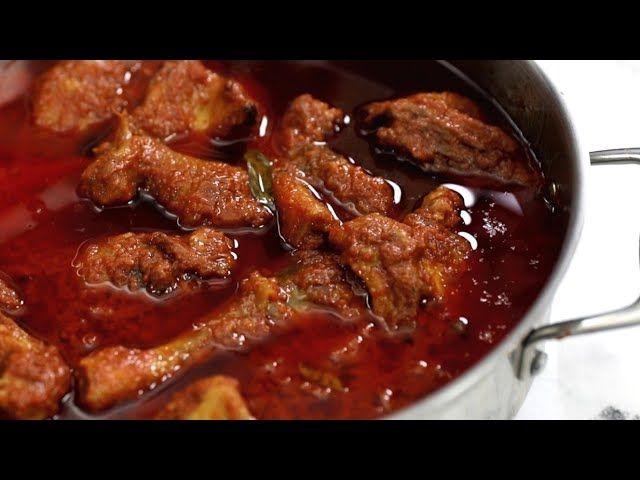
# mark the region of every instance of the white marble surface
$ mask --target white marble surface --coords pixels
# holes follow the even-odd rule
[[[552,321],[560,321],[582,315],[615,309],[632,302],[640,293],[639,241],[640,227],[640,166],[598,166],[590,169],[586,215],[582,239],[569,269],[557,293],[552,312]],[[633,418],[640,415],[640,327],[572,338],[547,344],[549,359],[545,370],[537,377],[517,419],[556,419]],[[538,61],[541,66],[559,87],[573,113],[587,149],[592,150],[626,147],[640,147],[640,61]]]

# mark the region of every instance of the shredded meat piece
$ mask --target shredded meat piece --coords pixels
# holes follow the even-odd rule
[[[534,186],[540,182],[539,176],[519,151],[518,142],[498,127],[489,125],[480,120],[479,108],[470,100],[454,93],[421,93],[395,100],[371,103],[364,108],[364,128],[374,128],[377,141],[382,148],[391,149],[399,154],[408,156],[428,172],[463,174],[487,177],[509,184]]]
[[[276,277],[266,277],[255,271],[242,282],[238,297],[220,312],[205,316],[196,322],[197,328],[184,333],[172,341],[154,348],[144,349],[115,346],[96,351],[80,361],[79,371],[81,403],[90,410],[101,410],[123,401],[135,398],[141,393],[173,376],[178,371],[184,371],[224,350],[245,350],[295,325],[298,314],[316,306],[324,307],[336,311],[346,318],[353,318],[360,314],[366,316],[366,308],[361,298],[354,293],[346,281],[344,269],[337,263],[337,255],[314,252],[299,255],[297,264]]]
[[[71,60],[58,63],[42,75],[34,91],[33,112],[36,125],[60,133],[80,133],[112,117],[115,111],[121,111],[126,105],[127,101],[122,89],[127,82],[127,75],[136,64],[136,61],[101,60]]]
[[[298,150],[288,161],[294,164],[302,174],[303,178],[316,189],[326,192],[342,206],[353,213],[359,215],[371,213],[390,214],[394,204],[393,190],[383,178],[370,175],[362,167],[354,165],[341,155],[337,154],[325,145],[311,145]]]
[[[171,401],[153,418],[163,420],[251,420],[253,417],[247,407],[239,391],[239,385],[236,379],[220,375],[205,378],[197,381],[173,395]]]
[[[327,307],[334,312],[338,312],[341,318],[352,321],[364,318],[363,299],[355,293],[345,274],[345,268],[341,265],[339,256],[332,253],[322,253],[315,250],[301,250],[294,255],[297,260],[296,269],[280,280],[287,292],[297,292],[296,301]]]
[[[110,282],[119,287],[127,287],[131,290],[145,288],[152,293],[159,294],[167,293],[175,289],[177,285],[193,279],[190,276],[194,275],[201,279],[229,277],[235,261],[232,252],[233,242],[222,233],[209,228],[202,227],[187,235],[169,235],[163,232],[141,233],[127,233],[102,239],[91,243],[83,249],[74,263],[80,276],[89,284]]]
[[[253,197],[250,190],[246,170],[220,162],[203,160],[176,153],[160,141],[143,134],[133,133],[129,128],[128,116],[123,114],[114,141],[107,147],[102,147],[100,156],[83,172],[79,187],[79,194],[103,206],[122,205],[134,200],[140,191],[150,194],[159,204],[178,217],[180,224],[187,227],[207,226],[222,227],[262,227],[272,218],[271,212]]]
[[[459,211],[463,204],[459,194],[440,186],[425,198],[421,207],[407,217],[404,224],[376,213],[363,216],[331,229],[329,237],[330,243],[343,253],[341,258],[366,285],[372,301],[373,310],[391,331],[406,331],[413,329],[421,300],[425,298],[438,298],[444,295],[447,282],[459,273],[470,250],[468,242],[457,234],[453,229],[459,222]],[[453,217],[458,217],[454,224]]]
[[[375,213],[388,214],[393,205],[393,193],[391,187],[381,178],[369,175],[366,171],[324,145],[317,145],[313,142],[321,142],[326,140],[336,131],[343,114],[341,110],[332,108],[327,104],[314,98],[309,93],[296,98],[285,113],[281,134],[287,155],[281,163],[290,163],[296,166],[301,173],[299,175],[315,188],[329,193],[343,206],[359,214]]]
[[[0,272],[0,311],[10,312],[14,312],[18,310],[23,306],[24,302],[20,295],[12,285],[8,277]]]
[[[295,98],[285,113],[280,134],[282,146],[286,153],[283,158],[277,159],[273,174],[274,182],[274,195],[279,213],[281,232],[288,243],[299,248],[316,248],[323,243],[330,228],[337,221],[325,205],[310,191],[309,186],[324,194],[344,208],[357,215],[376,212],[387,215],[391,212],[394,202],[392,189],[382,178],[374,177],[325,145],[313,143],[324,141],[336,132],[344,113],[307,94]]]
[[[298,148],[314,142],[323,142],[337,132],[344,117],[343,111],[332,107],[308,94],[303,94],[293,100],[284,114],[280,131],[280,140],[285,150],[289,152]]]
[[[435,224],[440,225],[449,229],[453,229],[460,225],[460,211],[464,205],[461,196],[452,190],[443,186],[433,190],[433,191],[426,195],[418,208],[406,216],[402,222],[412,227],[423,226],[427,226]]]
[[[250,98],[239,83],[209,70],[200,61],[190,60],[151,62],[154,66],[146,73],[148,77],[155,72],[142,103],[132,111],[133,123],[141,130],[154,137],[165,139],[175,134],[198,132],[215,137],[224,137],[233,132],[236,127],[246,127],[248,132],[257,126],[258,107],[255,101]],[[142,64],[138,61],[98,60],[74,60],[60,62],[43,74],[35,89],[33,105],[35,125],[60,133],[82,133],[113,117],[115,113],[124,111],[128,105],[126,87],[133,72]]]
[[[236,127],[240,126],[255,127],[258,116],[258,106],[247,94],[239,83],[208,70],[200,61],[188,60],[180,61],[167,61],[152,79],[143,103],[132,111],[133,123],[150,135],[163,139],[171,135],[193,132],[201,132],[214,137],[225,137]]]
[[[58,411],[60,401],[70,388],[70,371],[55,347],[46,345],[25,332],[10,318],[0,312],[0,415],[16,419],[42,419],[50,417]]]
[[[278,208],[280,232],[283,237],[291,245],[298,248],[313,249],[324,243],[330,226],[338,221],[324,204],[315,196],[310,187],[300,175],[298,170],[293,164],[284,164],[283,166],[275,169],[273,175],[273,194],[275,202]]]
[[[220,350],[241,350],[249,344],[265,339],[280,327],[284,327],[291,320],[292,310],[287,305],[287,294],[273,278],[264,277],[254,272],[250,277],[242,282],[238,298],[222,313],[201,319],[195,324],[200,327],[187,332],[167,343],[151,349],[127,348],[123,346],[108,347],[91,354],[81,360],[79,369],[80,379],[81,401],[89,410],[101,410],[123,401],[135,398],[143,391],[172,376],[179,370],[183,370],[209,358]]]

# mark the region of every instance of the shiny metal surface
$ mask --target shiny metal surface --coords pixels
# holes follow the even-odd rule
[[[536,346],[548,340],[557,339],[627,327],[640,325],[640,297],[630,305],[618,310],[543,326],[530,332],[523,341],[519,361],[518,376],[522,381],[531,375],[535,375],[540,369],[536,367],[541,352],[536,350]],[[590,156],[592,165],[640,164],[640,147],[631,149],[621,149],[592,152]]]
[[[518,326],[482,360],[448,385],[408,407],[385,418],[394,419],[505,419],[513,417],[523,402],[531,383],[531,374],[521,379],[517,375],[521,366],[522,341],[536,328],[548,323],[550,306],[559,283],[567,268],[579,239],[582,227],[585,189],[587,185],[588,152],[584,151],[570,113],[557,89],[535,62],[506,60],[492,61],[454,61],[448,64],[490,95],[499,107],[506,111],[529,142],[541,163],[550,187],[549,194],[557,208],[565,209],[569,214],[569,224],[558,261],[544,289]],[[534,356],[536,348],[527,351]]]
[[[598,151],[590,153],[590,160],[592,165],[610,165],[633,164],[640,165],[640,148],[628,148],[624,149],[617,149]]]

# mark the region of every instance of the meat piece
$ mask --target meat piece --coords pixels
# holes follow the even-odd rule
[[[0,311],[10,312],[14,312],[20,309],[24,304],[24,302],[20,295],[10,281],[9,278],[0,272]]]
[[[342,110],[332,107],[308,94],[303,94],[293,100],[284,114],[279,134],[282,145],[287,153],[299,147],[305,146],[314,142],[323,142],[337,132],[344,117]]]
[[[177,216],[180,224],[186,227],[208,226],[223,227],[263,227],[272,217],[271,212],[253,197],[249,188],[247,172],[240,168],[216,161],[203,160],[176,153],[159,141],[143,134],[133,133],[129,128],[128,118],[126,114],[121,117],[116,137],[109,147],[102,147],[100,156],[83,172],[79,187],[79,194],[103,206],[122,205],[134,200],[140,191],[149,194],[163,207]]]
[[[36,87],[33,102],[33,114],[36,125],[60,133],[81,133],[112,117],[115,111],[123,110],[127,102],[122,89],[128,81],[131,69],[136,65],[137,61],[103,60],[72,60],[60,62],[42,75]]]
[[[134,123],[149,135],[163,139],[175,134],[199,132],[216,137],[226,136],[236,127],[255,127],[258,116],[258,106],[246,93],[239,83],[208,70],[200,61],[166,61],[151,79],[144,102],[133,110]],[[110,60],[74,60],[60,62],[42,76],[35,91],[33,106],[36,125],[61,133],[76,133],[83,132],[113,116],[115,112],[123,111],[128,104],[124,89],[139,62]]]
[[[0,415],[15,419],[42,419],[52,416],[58,411],[60,399],[69,391],[71,378],[69,369],[55,347],[46,345],[25,332],[10,318],[0,312]]]
[[[144,102],[132,112],[133,122],[150,135],[163,139],[171,135],[193,132],[200,132],[215,137],[225,137],[237,126],[255,126],[258,115],[258,106],[246,93],[239,83],[208,70],[200,61],[188,60],[180,61],[167,61],[151,80]]]
[[[238,390],[239,386],[235,379],[224,376],[213,376],[196,381],[181,391],[173,395],[170,401],[154,418],[161,420],[250,420],[254,418],[249,411],[241,395]]]
[[[300,257],[294,268],[287,269],[278,277],[267,277],[255,272],[242,282],[238,297],[222,310],[205,316],[195,323],[198,327],[184,333],[168,343],[149,349],[127,348],[123,346],[108,347],[97,351],[82,359],[79,368],[81,403],[91,410],[102,410],[120,402],[135,398],[143,392],[170,378],[178,371],[183,372],[225,350],[245,350],[295,325],[298,313],[304,312],[316,305],[334,310],[348,318],[354,318],[357,312],[364,314],[366,309],[362,300],[349,287],[335,255],[312,252]]]
[[[427,196],[418,210],[408,216],[404,223],[376,214],[365,215],[332,229],[329,236],[330,243],[343,253],[341,258],[366,285],[372,302],[373,312],[380,317],[391,332],[411,330],[414,326],[420,303],[424,298],[439,298],[443,296],[448,282],[461,271],[470,249],[468,242],[453,230],[459,221],[453,224],[452,220],[458,213],[463,204],[460,196],[444,187],[439,187]]]
[[[353,164],[343,156],[335,153],[325,145],[311,145],[300,149],[287,160],[297,167],[306,181],[315,188],[327,194],[331,199],[336,201],[339,205],[357,215],[376,213],[387,215],[391,212],[394,204],[394,195],[391,186],[382,178],[370,175],[361,167]]]
[[[276,162],[273,174],[274,182],[274,195],[278,209],[281,232],[288,243],[299,248],[316,248],[323,243],[328,230],[337,220],[325,204],[316,197],[309,187],[323,193],[330,200],[356,215],[376,212],[387,215],[391,212],[394,204],[393,190],[384,179],[370,175],[363,169],[324,145],[313,143],[324,141],[336,131],[343,116],[343,112],[306,94],[295,99],[286,111],[280,132],[281,142],[286,154]]]
[[[482,119],[482,114],[478,105],[470,99],[459,94],[451,92],[443,92],[439,93],[435,93],[432,95],[439,95],[441,101],[445,102],[448,107],[466,114],[471,117],[478,119]]]
[[[280,134],[287,156],[280,163],[292,163],[301,171],[298,175],[315,188],[326,192],[342,206],[356,214],[378,213],[389,214],[394,202],[392,189],[382,178],[371,176],[363,169],[324,145],[317,145],[313,142],[323,142],[334,133],[343,115],[342,111],[314,98],[309,93],[296,98],[285,112]]]
[[[507,184],[535,186],[540,182],[539,175],[529,164],[515,139],[498,127],[489,125],[480,120],[479,108],[470,100],[454,93],[421,93],[395,100],[371,103],[364,108],[364,126],[369,129],[374,128],[377,141],[381,147],[409,157],[426,171],[488,177]]]
[[[133,399],[142,392],[169,378],[179,370],[183,371],[223,350],[241,350],[266,338],[290,321],[293,311],[287,304],[287,294],[275,279],[255,273],[242,282],[238,298],[220,313],[204,317],[194,324],[199,327],[182,334],[168,343],[149,349],[127,348],[123,346],[108,347],[91,354],[81,360],[79,365],[81,401],[89,410],[100,410],[125,400]]]
[[[382,179],[368,175],[361,167],[350,164],[345,158],[335,154],[325,146],[312,146],[298,151],[298,156],[279,163],[273,171],[273,194],[277,208],[281,234],[288,243],[297,248],[317,248],[326,240],[326,234],[334,224],[339,223],[339,219],[319,197],[317,192],[322,192],[329,200],[355,215],[374,212],[390,214],[394,205],[392,188]]]
[[[339,314],[342,319],[353,321],[366,317],[363,298],[355,293],[347,277],[347,273],[341,264],[338,254],[319,252],[315,250],[301,250],[294,255],[297,260],[296,268],[289,272],[284,277],[280,277],[279,281],[290,294],[290,303],[293,299],[297,306],[307,308],[309,304],[326,307]]]
[[[232,250],[232,241],[222,233],[209,228],[202,227],[187,235],[169,235],[162,232],[140,233],[127,233],[102,239],[91,243],[82,250],[74,263],[78,270],[78,274],[89,284],[109,282],[118,287],[127,287],[131,290],[145,288],[150,292],[158,295],[168,293],[176,289],[178,285],[193,280],[193,276],[203,279],[228,277],[235,262]]]
[[[421,226],[426,226],[434,224],[440,225],[449,229],[453,229],[460,225],[460,211],[464,205],[461,196],[456,192],[443,186],[433,190],[433,191],[426,195],[418,208],[406,216],[402,222],[412,227]]]
[[[471,250],[469,242],[457,233],[457,229],[462,223],[460,213],[464,205],[462,197],[456,192],[444,186],[440,186],[425,196],[420,206],[404,218],[403,223],[412,227],[414,232],[424,238],[424,242],[429,258],[424,259],[423,268],[430,270],[433,288],[432,297],[442,298],[446,292],[447,283],[458,276],[465,268],[465,262]]]
[[[281,168],[275,168],[273,175],[273,194],[278,210],[280,233],[289,244],[297,248],[313,249],[318,247],[325,242],[326,236],[330,227],[338,221],[332,214],[325,204],[318,199],[304,179],[300,178],[298,169],[292,164],[286,164]]]
[[[342,252],[342,258],[365,283],[371,297],[374,313],[382,318],[391,331],[403,327],[412,328],[417,314],[418,305],[421,299],[432,294],[433,284],[429,269],[422,269],[423,259],[427,254],[423,236],[417,236],[411,227],[379,214],[370,214],[345,223],[342,227],[333,229],[330,234],[330,242]]]

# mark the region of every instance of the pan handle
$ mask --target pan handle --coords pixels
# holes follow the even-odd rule
[[[518,377],[522,380],[534,375],[541,371],[546,361],[546,354],[536,348],[537,345],[551,339],[562,339],[566,337],[598,332],[633,326],[640,325],[640,297],[630,305],[620,309],[600,314],[588,316],[543,326],[531,331],[523,341],[518,351],[519,359],[516,364]],[[591,165],[597,165],[640,164],[640,148],[631,148],[627,149],[621,149],[598,151],[590,153]]]

